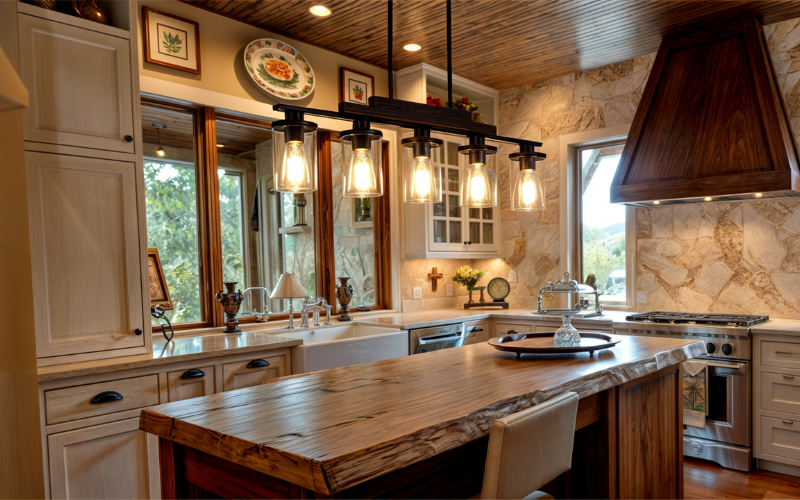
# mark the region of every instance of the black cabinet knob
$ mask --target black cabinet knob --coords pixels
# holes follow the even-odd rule
[[[732,344],[728,343],[724,344],[723,343],[722,350],[723,354],[727,355],[731,355],[732,354],[734,349]]]
[[[708,355],[714,353],[716,350],[716,346],[714,343],[710,342],[706,345]]]
[[[134,332],[137,336],[142,334],[143,332],[144,331],[140,328],[136,328],[134,331]]]
[[[130,135],[125,135],[124,138],[126,142],[131,142],[133,141],[133,137]]]

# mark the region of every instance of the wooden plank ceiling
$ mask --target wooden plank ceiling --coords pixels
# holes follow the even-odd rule
[[[453,0],[453,45],[454,73],[500,90],[597,67],[656,51],[662,36],[684,28],[702,26],[753,16],[768,24],[800,16],[800,0]],[[300,40],[383,67],[387,65],[387,0],[181,0],[292,38]],[[424,62],[446,69],[445,0],[395,0],[395,38],[393,66],[395,70]],[[325,18],[310,15],[308,6],[323,4],[333,13]],[[401,49],[406,43],[417,43],[424,48],[414,53]]]

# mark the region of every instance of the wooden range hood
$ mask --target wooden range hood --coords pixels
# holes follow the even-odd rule
[[[663,205],[702,202],[706,196],[716,201],[800,196],[797,156],[787,116],[758,20],[749,20],[704,30],[683,33],[663,39],[622,154],[620,165],[611,187],[610,202],[652,207],[654,200]]]

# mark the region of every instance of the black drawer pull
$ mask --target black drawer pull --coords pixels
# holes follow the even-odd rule
[[[505,334],[508,335],[516,334],[519,333],[515,330],[510,330]]]
[[[131,142],[133,141],[133,137],[130,135],[126,135],[125,134],[124,139],[127,142]]]
[[[247,364],[246,368],[259,368],[263,367],[270,366],[269,362],[263,359],[259,359],[251,361]]]
[[[100,393],[93,398],[90,402],[92,404],[100,404],[115,401],[119,401],[123,399],[123,396],[119,393],[115,391],[106,391]]]
[[[475,332],[481,332],[485,331],[481,328],[475,328],[471,331],[474,333]]]
[[[182,374],[180,378],[183,379],[188,379],[201,378],[205,376],[206,375],[202,370],[196,369],[190,369]]]

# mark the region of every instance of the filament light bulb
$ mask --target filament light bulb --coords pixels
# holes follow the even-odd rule
[[[463,205],[472,207],[493,206],[492,197],[493,188],[488,169],[482,164],[471,164],[467,172],[466,184]]]
[[[351,197],[369,197],[380,196],[381,191],[369,149],[356,149],[353,152],[345,180],[345,191],[344,196]]]
[[[289,143],[286,148],[284,162],[284,176],[288,184],[287,188],[295,188],[299,187],[306,182],[306,160],[304,151],[301,143]]]
[[[414,199],[422,201],[423,200],[427,200],[430,194],[431,190],[432,177],[431,172],[432,168],[430,158],[419,157],[414,159],[412,183],[412,191]]]
[[[545,200],[542,185],[535,169],[521,169],[515,184],[512,186],[511,199],[511,209],[517,211],[540,211],[545,209]]]

